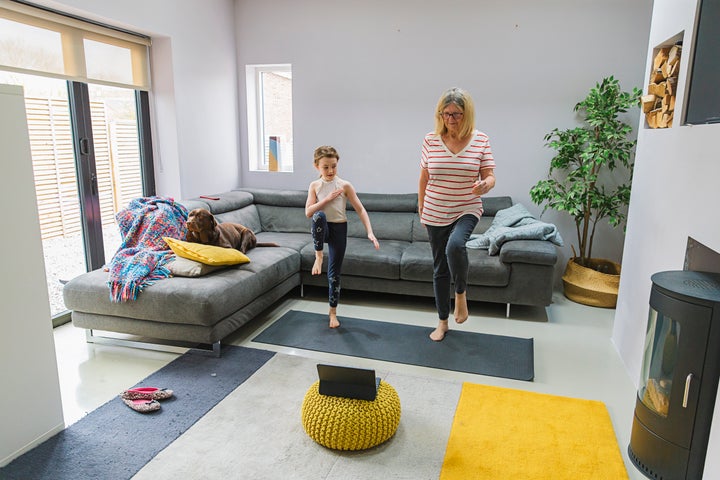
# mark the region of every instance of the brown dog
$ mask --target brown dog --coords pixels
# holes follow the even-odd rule
[[[187,222],[186,221],[188,231],[186,239],[191,242],[236,249],[246,254],[249,250],[258,246],[279,246],[274,243],[258,243],[255,234],[248,228],[240,224],[227,222],[223,223],[218,223],[211,212],[206,209],[198,208],[189,212]]]

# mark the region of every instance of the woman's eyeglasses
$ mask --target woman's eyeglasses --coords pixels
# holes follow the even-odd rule
[[[453,120],[458,120],[462,118],[464,114],[463,112],[456,112],[452,113],[446,112],[440,112],[440,113],[445,120],[449,120],[451,118],[455,119]]]

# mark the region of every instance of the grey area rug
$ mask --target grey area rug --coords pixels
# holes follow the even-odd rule
[[[161,402],[162,407],[159,411],[143,414],[133,411],[117,397],[103,405],[45,442],[0,469],[0,477],[4,480],[31,480],[129,479],[159,452],[176,439],[268,361],[275,353],[246,347],[223,346],[220,357],[210,357],[203,353],[189,352],[181,356],[140,382],[135,386],[152,386],[174,390],[174,396]]]
[[[452,330],[441,343],[429,339],[430,328],[409,325],[344,317],[340,318],[341,326],[336,329],[328,328],[327,315],[290,310],[252,340],[256,342],[406,364],[527,381],[532,381],[534,377],[534,355],[533,338],[528,339]]]
[[[368,450],[356,451],[341,451],[328,449],[314,442],[303,430],[301,415],[302,404],[308,388],[318,379],[315,359],[278,353],[255,374],[230,394],[206,415],[138,472],[133,480],[220,479],[257,480],[360,480],[369,479],[418,480],[438,480],[462,383],[441,378],[429,378],[389,371],[376,370],[377,374],[397,391],[401,404],[401,420],[395,435],[385,442]],[[344,365],[364,367],[369,360],[348,357]]]

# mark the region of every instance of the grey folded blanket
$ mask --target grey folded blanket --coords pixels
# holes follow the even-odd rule
[[[466,244],[466,248],[487,249],[490,255],[497,255],[503,243],[507,241],[525,239],[548,240],[559,246],[563,246],[563,241],[555,225],[539,221],[522,205],[518,203],[509,208],[500,210],[496,214],[491,226],[482,234],[472,234]]]

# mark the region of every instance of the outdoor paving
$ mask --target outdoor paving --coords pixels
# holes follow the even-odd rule
[[[52,238],[43,241],[47,285],[52,317],[66,310],[62,295],[63,284],[86,271],[86,265],[84,257],[82,237],[78,234],[73,236]],[[106,261],[110,260],[120,242],[119,233],[111,227],[105,227],[110,232],[105,232],[104,239],[106,254]]]

